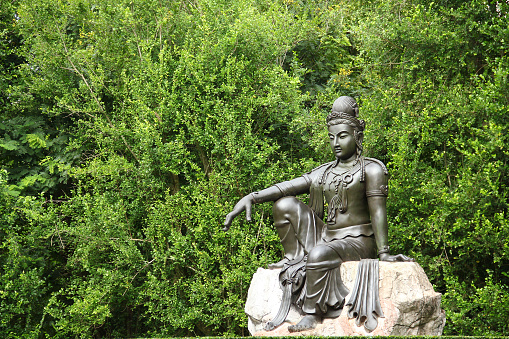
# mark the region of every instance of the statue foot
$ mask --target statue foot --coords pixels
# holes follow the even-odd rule
[[[281,268],[287,263],[290,261],[287,257],[284,257],[281,261],[274,263],[268,265],[268,269],[276,269]]]
[[[289,326],[288,329],[289,332],[297,332],[314,329],[320,321],[321,317],[317,315],[309,314],[308,313],[298,324]]]

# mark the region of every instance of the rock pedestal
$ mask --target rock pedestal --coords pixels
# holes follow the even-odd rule
[[[367,332],[363,326],[359,327],[355,324],[355,319],[348,319],[346,307],[338,318],[326,319],[313,330],[296,333],[290,333],[287,329],[288,325],[297,323],[304,316],[293,304],[285,322],[272,331],[265,331],[262,327],[276,316],[283,294],[279,284],[279,269],[272,270],[259,268],[253,277],[248,293],[245,309],[249,319],[248,327],[251,334],[255,336],[282,336],[303,335],[326,336],[345,336],[360,335],[364,336],[413,335],[441,335],[445,322],[445,313],[441,308],[441,294],[434,291],[432,286],[420,265],[414,262],[404,262],[398,263],[380,262],[379,279],[379,288],[380,302],[385,318],[378,318],[378,327],[372,332]],[[344,262],[341,267],[341,276],[346,286],[352,291],[355,280],[359,262]],[[345,298],[348,302],[350,295]]]

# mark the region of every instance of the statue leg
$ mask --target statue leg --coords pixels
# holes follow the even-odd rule
[[[331,309],[340,310],[344,303],[344,299],[349,291],[341,281],[339,268],[342,261],[338,254],[332,249],[326,245],[320,244],[313,248],[308,256],[306,267],[306,292],[304,301],[302,308],[306,315],[299,323],[288,327],[289,332],[296,332],[308,330],[315,328],[325,314]]]
[[[269,268],[273,268],[282,267],[284,263],[296,260],[297,261],[303,258],[316,244],[320,240],[323,227],[323,221],[317,217],[310,207],[294,197],[284,197],[274,203],[273,208],[274,223],[285,252],[285,258],[278,263],[269,265]]]
[[[308,256],[306,267],[306,290],[304,299],[302,303],[302,310],[307,314],[297,325],[289,326],[289,331],[293,332],[314,329],[322,317],[336,317],[340,315],[345,299],[349,292],[341,279],[340,270],[341,263],[348,261],[357,261],[364,258],[369,258],[376,257],[376,243],[373,237],[368,237],[361,236],[357,237],[348,237],[344,239],[320,243],[311,250]]]

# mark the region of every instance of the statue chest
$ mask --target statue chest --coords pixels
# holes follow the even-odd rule
[[[363,209],[363,206],[367,206],[367,203],[365,191],[365,183],[361,181],[361,175],[360,168],[356,166],[350,169],[334,168],[327,173],[322,184],[324,197],[327,204],[327,224],[336,224],[338,216],[341,220],[341,215],[346,213],[350,210],[354,210]]]
[[[324,196],[326,202],[329,203],[333,197],[345,191],[352,202],[359,199],[365,199],[365,183],[360,181],[361,177],[360,171],[355,171],[353,174],[352,171],[343,171],[331,170],[326,176],[322,187]]]

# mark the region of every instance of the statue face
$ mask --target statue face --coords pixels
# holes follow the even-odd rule
[[[343,161],[347,161],[355,159],[356,155],[356,151],[357,147],[354,134],[354,128],[349,125],[345,124],[340,124],[334,125],[328,127],[330,143],[333,151],[337,158]]]

